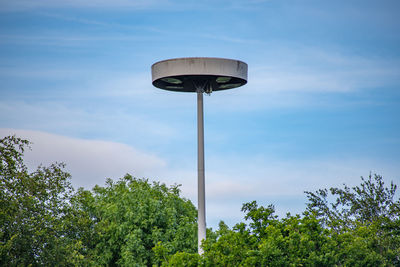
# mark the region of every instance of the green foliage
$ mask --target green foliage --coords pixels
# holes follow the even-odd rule
[[[70,207],[68,203],[72,195],[72,188],[69,182],[70,175],[63,171],[64,164],[54,164],[48,167],[39,166],[33,173],[28,173],[27,169],[23,162],[23,153],[29,142],[13,136],[9,136],[0,140],[0,225],[1,229],[0,236],[0,265],[15,266],[31,266],[70,265],[79,256],[74,254],[74,242],[67,237],[68,228],[64,223],[70,214]]]
[[[168,261],[164,261],[161,266],[178,267],[194,267],[198,266],[201,258],[201,256],[197,253],[177,252],[177,253],[171,256]]]
[[[29,142],[13,136],[0,139],[0,266],[400,266],[400,200],[395,200],[396,186],[392,183],[386,188],[382,176],[376,175],[361,180],[360,186],[339,188],[321,189],[315,192],[306,192],[308,199],[307,210],[301,215],[288,215],[281,219],[276,216],[274,206],[260,207],[256,201],[245,203],[242,208],[245,221],[237,224],[231,229],[222,221],[217,231],[207,230],[207,238],[203,243],[204,255],[197,255],[197,237],[196,210],[191,202],[181,197],[179,187],[166,185],[127,175],[116,182],[109,179],[104,187],[96,186],[91,191],[80,188],[76,192],[70,185],[70,175],[64,171],[64,165],[56,163],[48,167],[40,166],[30,174],[23,162],[23,152],[29,146]]]
[[[132,178],[129,174],[115,183],[109,179],[105,187],[96,186],[92,191],[79,189],[75,192],[70,184],[70,175],[64,171],[64,164],[54,164],[48,167],[39,166],[36,171],[29,173],[23,161],[23,153],[29,142],[13,136],[0,139],[0,228],[0,266],[146,266],[157,265],[177,251],[191,253],[197,250],[196,221],[197,211],[191,202],[180,197],[179,186],[168,186],[157,183],[150,184],[148,180]]]
[[[347,186],[343,189],[335,188],[330,190],[334,196],[338,196],[333,203],[328,203],[328,190],[324,189],[320,190],[315,193],[306,192],[309,198],[308,209],[302,216],[288,214],[286,218],[280,219],[274,214],[274,208],[271,204],[267,207],[260,206],[254,201],[243,205],[242,209],[245,213],[245,219],[249,221],[248,225],[244,223],[237,224],[231,229],[221,221],[216,235],[209,237],[204,243],[204,254],[198,259],[176,254],[165,262],[171,264],[173,259],[184,267],[186,262],[200,266],[400,266],[400,228],[398,208],[399,201],[394,201],[396,187],[392,182],[389,188],[385,187],[381,176],[375,175],[367,180],[363,179],[361,185],[353,188],[353,192]]]
[[[316,214],[317,216],[326,227],[336,233],[338,237],[344,242],[350,251],[353,251],[352,255],[363,255],[366,259],[370,259],[371,266],[378,266],[373,261],[382,262],[390,262],[395,265],[400,265],[400,199],[395,200],[395,195],[397,187],[392,181],[389,187],[385,187],[383,177],[377,174],[373,175],[371,173],[367,179],[361,177],[361,185],[350,188],[345,185],[343,189],[339,188],[321,189],[315,192],[305,192],[308,198],[309,202],[307,206],[307,210]]]
[[[298,216],[289,216],[283,220],[279,220],[273,215],[271,207],[265,208],[256,206],[258,205],[254,202],[244,204],[243,209],[246,210],[250,205],[251,208],[246,216],[251,220],[249,227],[243,223],[238,224],[231,230],[223,224],[220,224],[219,235],[215,242],[206,243],[205,248],[204,258],[201,264],[207,266],[271,266],[324,266],[324,261],[330,261],[329,257],[325,256],[329,244],[329,240],[324,234],[324,230],[314,216],[308,215],[301,218]],[[259,222],[261,217],[266,218],[268,223]]]
[[[115,183],[109,179],[105,188],[96,186],[91,194],[87,191],[81,191],[83,198],[81,204],[88,212],[82,216],[81,221],[92,229],[92,233],[85,232],[86,238],[82,238],[82,243],[91,249],[90,258],[99,266],[150,266],[154,264],[158,264],[167,257],[179,251],[184,252],[196,252],[196,210],[191,202],[180,197],[178,186],[167,187],[166,185],[157,183],[150,184],[147,180],[134,178],[127,174],[124,178]]]
[[[350,188],[344,184],[344,189],[339,188],[321,189],[315,192],[305,192],[308,198],[309,202],[307,206],[307,211],[312,211],[317,213],[319,218],[321,218],[327,226],[337,230],[342,228],[355,227],[359,223],[371,224],[375,222],[389,222],[393,220],[399,219],[400,213],[400,200],[395,201],[394,198],[397,187],[392,181],[389,188],[385,188],[382,176],[376,174],[373,176],[370,174],[367,180],[361,177],[362,181],[361,185]],[[331,198],[335,200],[332,202],[327,201]]]

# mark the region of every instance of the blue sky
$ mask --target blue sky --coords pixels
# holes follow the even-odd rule
[[[83,186],[89,189],[96,184],[102,185],[107,177],[117,179],[127,173],[170,184],[182,184],[183,195],[196,203],[196,94],[162,91],[151,86],[150,66],[157,61],[170,58],[199,56],[233,58],[249,64],[249,83],[243,87],[233,90],[215,92],[205,98],[205,133],[207,224],[214,228],[221,219],[231,225],[242,220],[241,204],[255,199],[262,205],[274,204],[279,215],[289,212],[296,213],[304,210],[306,199],[303,191],[344,184],[355,185],[371,172],[383,175],[387,180],[400,184],[400,21],[400,3],[396,1],[271,1],[253,0],[243,1],[103,0],[81,1],[74,0],[54,1],[46,0],[22,1],[0,0],[0,136],[15,134],[33,141],[33,150],[27,153],[27,162],[31,167],[56,161],[65,161],[75,187]]]

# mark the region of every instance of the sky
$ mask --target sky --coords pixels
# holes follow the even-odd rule
[[[218,57],[242,60],[248,64],[248,84],[240,88],[215,92],[204,96],[205,127],[206,209],[207,226],[215,229],[221,219],[231,226],[243,220],[242,203],[255,200],[261,205],[274,204],[278,216],[305,211],[307,199],[304,192],[323,188],[359,185],[362,177],[376,173],[383,176],[387,184],[393,181],[400,186],[400,33],[400,2],[395,0],[367,1],[229,0],[200,1],[188,0],[90,0],[86,1],[70,0],[59,1],[43,0],[0,0],[0,137],[15,134],[32,142],[32,150],[26,153],[26,162],[32,171],[39,164],[48,165],[54,162],[64,162],[75,187],[90,189],[97,184],[103,186],[107,177],[117,180],[127,174],[172,185],[181,183],[182,195],[197,205],[197,165],[196,94],[165,91],[151,85],[151,64],[161,60],[182,57]]]

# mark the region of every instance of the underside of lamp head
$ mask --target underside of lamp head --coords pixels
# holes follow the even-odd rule
[[[194,58],[179,58],[160,61],[152,65],[152,82],[155,87],[167,90],[183,92],[195,92],[202,90],[207,93],[214,91],[230,89],[241,86],[247,83],[247,72],[248,68],[246,63],[237,60],[218,58],[206,58],[196,57]]]

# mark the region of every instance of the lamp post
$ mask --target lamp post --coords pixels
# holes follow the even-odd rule
[[[203,251],[201,245],[202,240],[206,238],[205,194],[205,179],[204,156],[204,130],[203,107],[203,93],[209,94],[213,91],[225,90],[239,87],[247,83],[247,76],[248,68],[247,64],[241,61],[229,59],[217,58],[194,57],[192,58],[179,58],[160,61],[153,64],[151,68],[152,74],[152,84],[156,87],[162,89],[179,92],[197,92],[197,119],[198,141],[198,253],[202,255]]]

